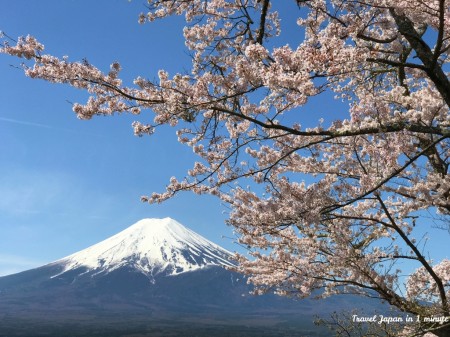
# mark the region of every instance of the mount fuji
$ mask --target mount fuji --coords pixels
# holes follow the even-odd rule
[[[124,267],[130,268],[147,276],[153,281],[156,275],[170,276],[197,270],[212,266],[232,266],[231,259],[231,253],[215,244],[170,218],[162,219],[145,219],[138,222],[121,232],[95,245],[53,263],[63,267],[62,273],[52,276],[57,277],[69,272],[81,268],[86,268],[86,273],[92,276],[111,272]]]
[[[232,254],[172,219],[144,219],[119,233],[90,247],[44,266],[8,276],[0,277],[0,336],[215,336],[285,336],[287,331],[299,331],[299,334],[286,334],[294,336],[320,336],[312,323],[314,314],[326,315],[334,311],[351,310],[360,307],[379,308],[379,304],[369,306],[356,297],[349,296],[318,301],[309,299],[298,301],[273,295],[250,296],[251,287],[243,276],[225,268],[233,266]]]

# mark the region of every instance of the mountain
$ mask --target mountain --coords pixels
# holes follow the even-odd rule
[[[157,275],[177,275],[182,273],[201,269],[210,266],[232,266],[231,259],[231,253],[215,244],[170,218],[162,219],[144,219],[121,232],[107,239],[84,250],[57,261],[51,265],[63,266],[63,272],[52,277],[57,277],[79,268],[86,268],[88,273],[102,274],[111,272],[124,267],[133,269],[152,279]]]
[[[172,219],[144,219],[121,232],[91,247],[41,267],[16,274],[0,277],[0,336],[227,336],[272,336],[299,335],[318,336],[320,332],[312,326],[313,314],[327,315],[332,312],[364,306],[373,309],[377,307],[369,306],[357,297],[345,296],[340,298],[317,301],[309,299],[298,301],[273,295],[255,296],[250,295],[251,287],[243,276],[224,268],[233,265],[232,254]]]

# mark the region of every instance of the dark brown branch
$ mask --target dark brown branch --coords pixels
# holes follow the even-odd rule
[[[391,223],[393,227],[403,240],[411,249],[417,257],[418,260],[427,271],[433,279],[438,287],[439,295],[442,305],[443,311],[443,315],[448,316],[449,314],[448,300],[447,300],[445,288],[441,280],[434,271],[433,269],[423,256],[415,245],[411,241],[403,231],[399,228],[380,196],[376,193],[376,198],[377,198],[383,210]]]
[[[402,131],[408,131],[427,134],[434,134],[447,137],[450,137],[450,131],[446,128],[442,127],[426,126],[418,124],[394,123],[372,127],[361,128],[356,130],[337,131],[331,130],[315,130],[303,131],[279,124],[270,123],[266,123],[254,118],[231,110],[224,107],[213,107],[213,109],[247,120],[266,129],[273,129],[285,131],[293,135],[314,137],[315,136],[325,136],[330,137],[327,140],[336,138],[363,135],[386,133],[390,133]]]
[[[405,62],[406,63],[391,60],[378,58],[367,58],[367,61],[376,63],[390,65],[396,67],[405,67],[423,70],[426,71],[426,69],[423,65]]]
[[[424,66],[424,70],[428,76],[435,85],[437,89],[448,106],[450,107],[450,82],[444,71],[435,61],[435,55],[419,33],[415,28],[413,23],[405,14],[399,15],[391,7],[390,12],[394,19],[398,28],[400,34],[402,34],[409,43],[416,53],[418,57],[422,62]]]
[[[445,25],[445,0],[440,0],[439,5],[439,24],[437,41],[435,47],[433,61],[433,66],[436,67],[440,55],[443,42],[444,33]]]
[[[357,37],[365,41],[377,43],[382,44],[387,44],[392,42],[396,40],[397,38],[397,36],[392,36],[394,37],[384,39],[380,39],[368,36],[358,32]]]
[[[260,23],[257,37],[256,38],[256,42],[260,44],[264,43],[263,42],[265,31],[265,26],[266,18],[269,6],[270,1],[268,0],[263,0],[262,8],[261,13],[260,19]]]
[[[431,143],[426,148],[419,152],[405,163],[404,165],[393,172],[388,176],[382,180],[372,188],[360,195],[354,198],[340,204],[329,206],[323,209],[322,213],[326,214],[349,205],[375,192],[384,185],[392,179],[397,176],[414,162],[421,156],[423,155],[430,149],[442,141],[448,138],[450,136],[444,136]]]

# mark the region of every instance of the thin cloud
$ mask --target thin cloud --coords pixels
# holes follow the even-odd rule
[[[55,128],[51,126],[44,124],[36,123],[24,121],[9,118],[1,117],[0,116],[0,121],[12,123],[17,124],[30,126],[37,127],[53,129]]]

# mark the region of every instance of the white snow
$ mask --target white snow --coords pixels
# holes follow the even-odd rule
[[[230,259],[231,253],[170,218],[162,219],[144,219],[115,235],[90,247],[55,262],[54,264],[64,265],[64,270],[55,277],[73,269],[84,267],[97,273],[108,272],[112,271],[123,266],[130,266],[150,276],[163,272],[168,275],[174,275],[206,267],[212,265],[232,266]]]

